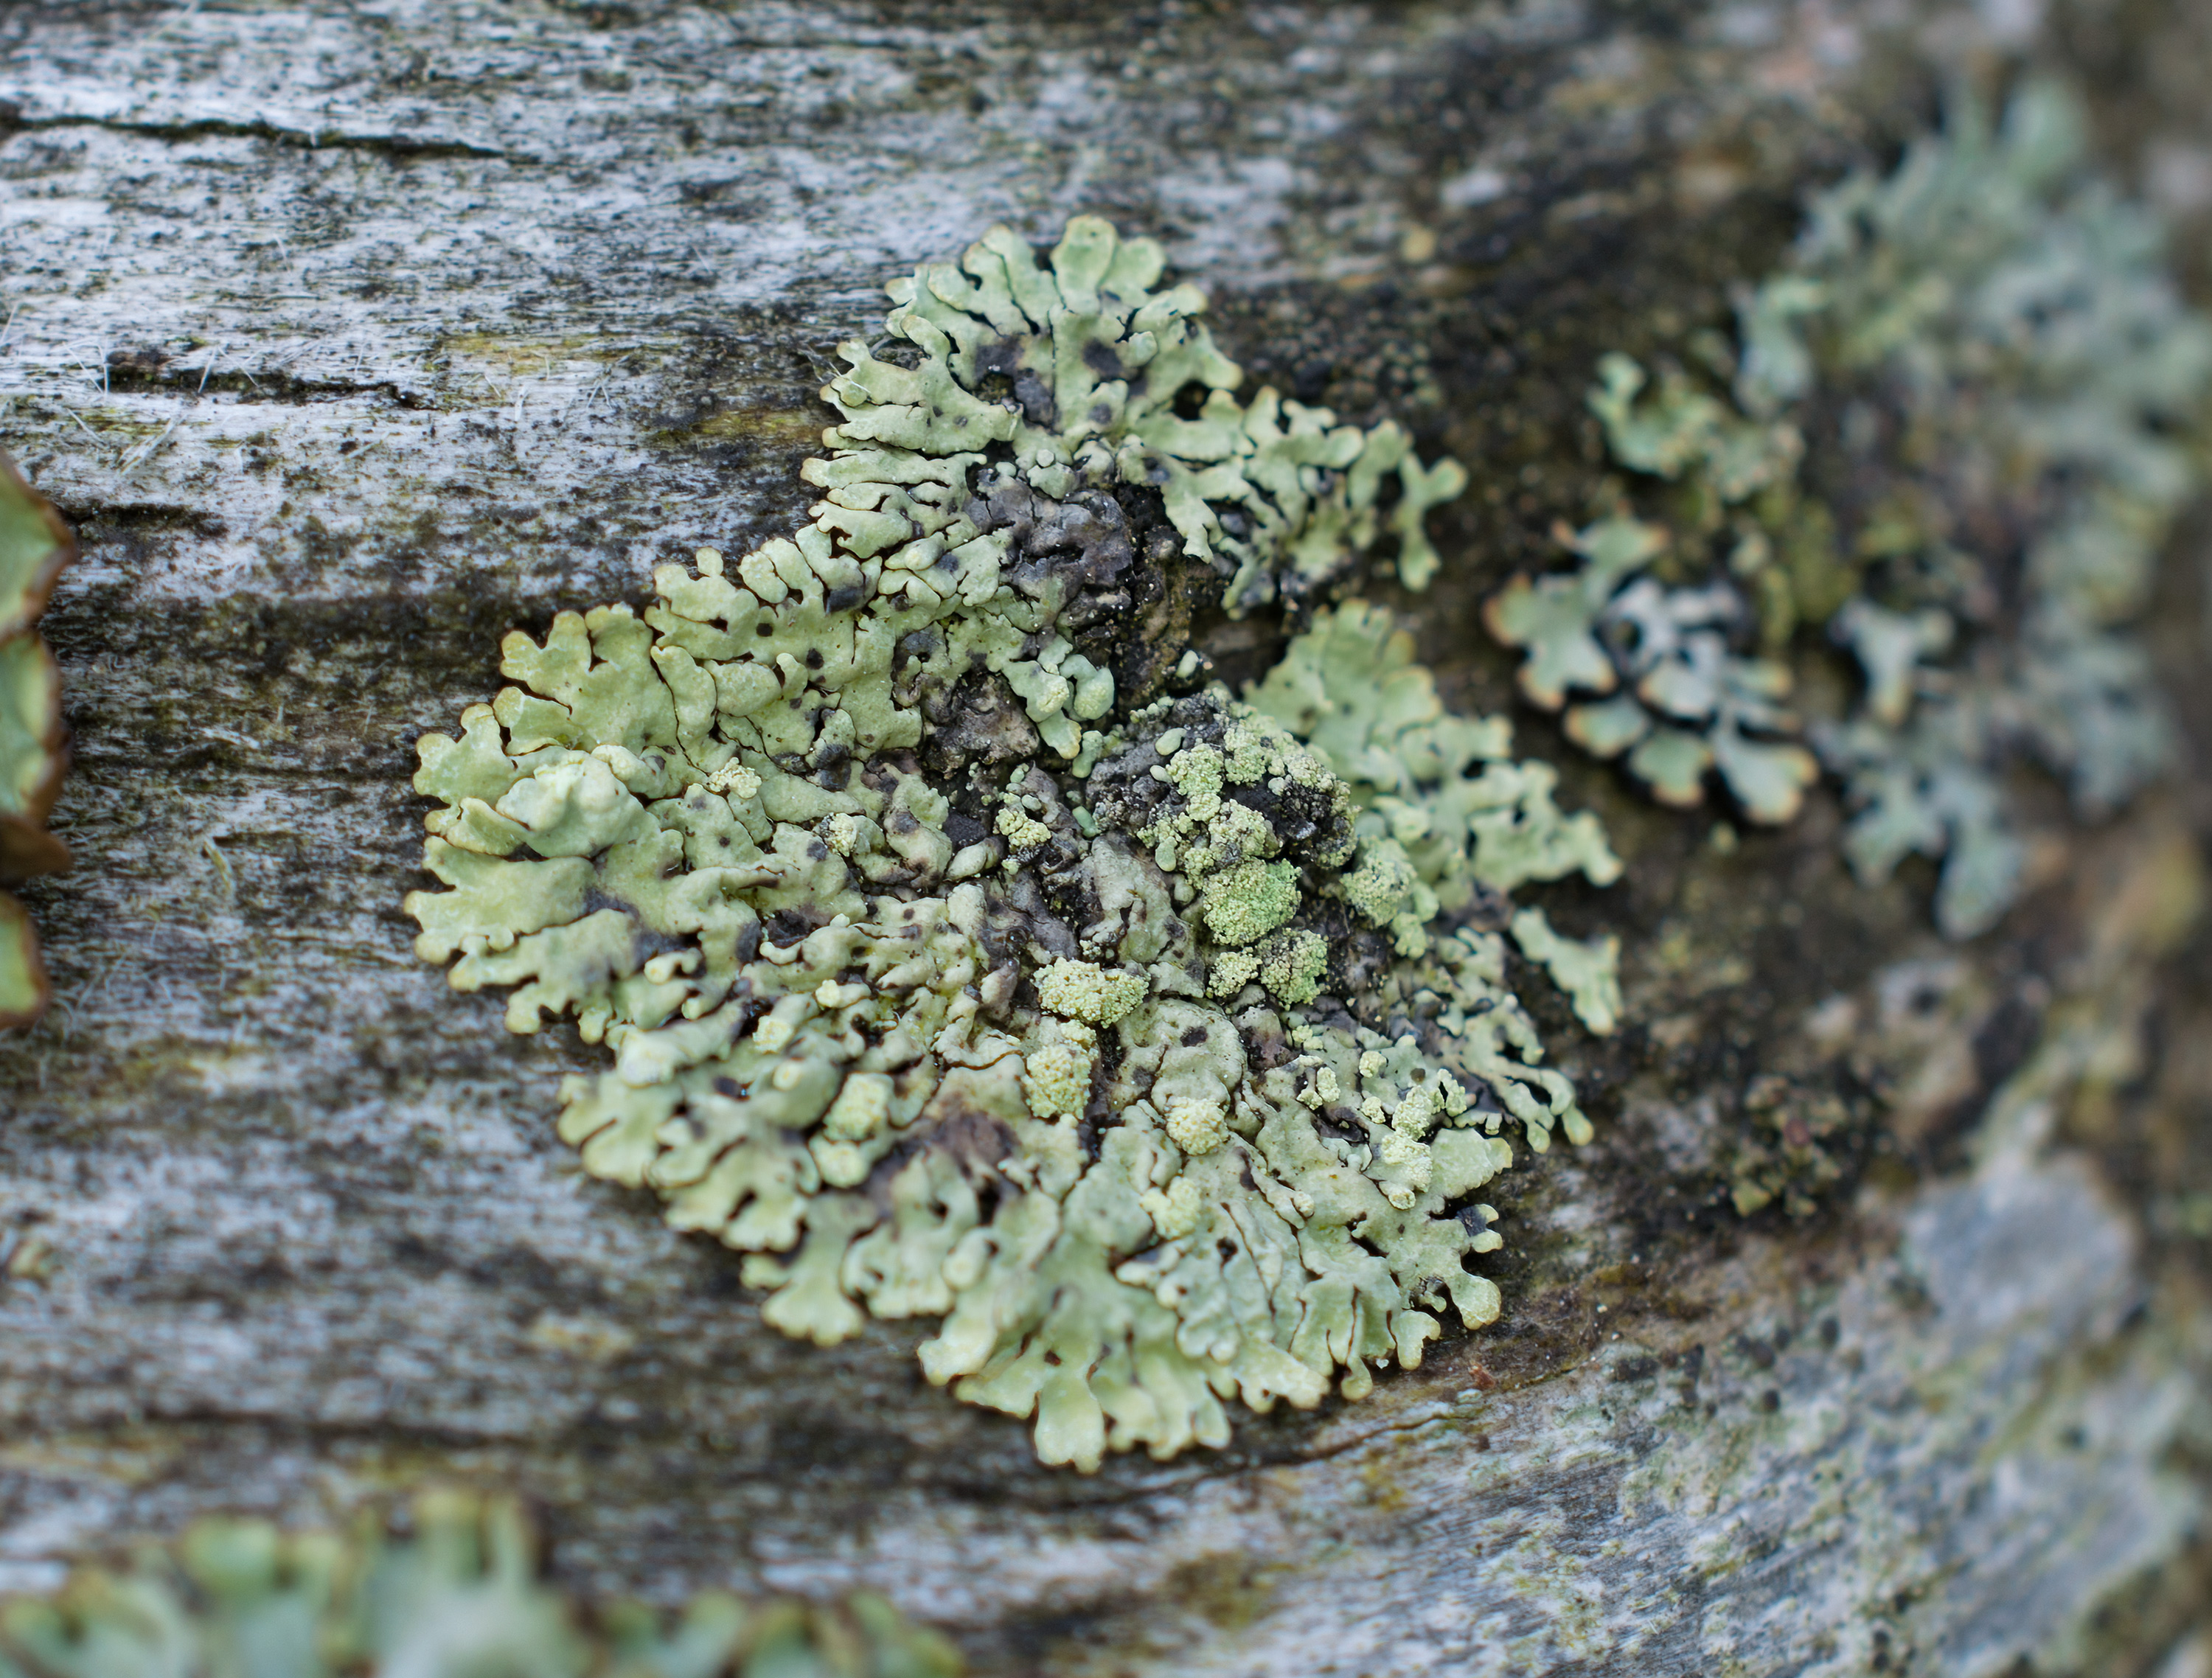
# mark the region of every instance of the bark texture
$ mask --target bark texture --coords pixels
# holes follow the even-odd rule
[[[1036,1465],[1024,1426],[929,1389],[897,1324],[821,1352],[765,1328],[729,1254],[664,1230],[649,1200],[583,1179],[549,1126],[558,1074],[599,1063],[569,1031],[524,1040],[410,953],[420,832],[412,740],[495,690],[499,635],[644,590],[650,566],[708,544],[737,554],[793,521],[831,344],[872,325],[884,280],[1006,221],[1036,237],[1085,210],[1164,239],[1252,374],[1362,421],[1395,412],[1474,472],[1464,505],[1437,522],[1448,572],[1419,608],[1424,652],[1468,709],[1511,702],[1474,611],[1598,472],[1580,402],[1595,357],[1725,319],[1728,285],[1772,260],[1802,186],[1928,121],[1942,77],[2062,49],[2106,69],[2114,133],[2182,210],[2212,171],[2171,64],[2193,61],[2185,13],[2094,11],[2042,29],[2017,7],[1249,6],[206,3],[11,7],[0,21],[0,266],[8,310],[0,438],[83,542],[45,622],[64,665],[76,765],[56,817],[76,871],[30,888],[59,1003],[37,1031],[0,1043],[0,1586],[48,1584],[67,1557],[218,1507],[316,1520],[428,1475],[513,1486],[538,1501],[562,1576],[592,1592],[873,1587],[957,1638],[981,1673],[1366,1674],[2203,1673],[2211,1315],[2199,1275],[2212,1219],[2212,988],[2194,915],[2201,775],[2100,835],[2053,831],[2034,898],[1990,939],[1953,951],[1927,931],[1924,877],[1863,892],[1839,868],[1829,797],[1791,832],[1717,848],[1705,821],[1653,812],[1523,714],[1523,746],[1559,759],[1630,859],[1625,884],[1565,902],[1561,925],[1623,933],[1632,1029],[1571,1053],[1601,1134],[1504,1184],[1505,1318],[1349,1406],[1241,1420],[1231,1449],[1077,1476]],[[1800,1219],[1728,1201],[1759,1142],[1758,1079],[1848,1095]],[[2185,699],[2202,657],[2197,527],[2177,557],[2160,632]],[[1212,649],[1262,662],[1276,625]]]

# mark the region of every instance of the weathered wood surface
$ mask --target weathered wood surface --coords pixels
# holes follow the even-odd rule
[[[1079,1477],[1036,1466],[1023,1427],[929,1389],[897,1328],[821,1353],[764,1329],[728,1255],[664,1231],[647,1201],[580,1179],[547,1123],[556,1076],[593,1055],[562,1033],[523,1041],[412,958],[398,897],[417,880],[411,739],[494,690],[498,633],[642,588],[650,564],[708,542],[737,552],[791,520],[829,346],[872,320],[883,279],[1004,219],[1039,235],[1080,209],[1156,234],[1222,303],[1227,345],[1259,373],[1361,415],[1394,409],[1475,468],[1423,644],[1466,704],[1505,702],[1471,613],[1587,474],[1576,406],[1593,355],[1720,311],[1726,280],[1771,255],[1800,183],[1918,117],[1940,68],[1984,62],[2020,9],[1920,15],[1909,38],[1848,5],[1712,9],[957,6],[207,4],[180,8],[17,5],[0,13],[0,262],[8,312],[0,439],[80,527],[86,550],[46,621],[65,666],[77,766],[58,817],[78,869],[31,889],[62,1000],[45,1025],[0,1048],[0,1213],[14,1243],[0,1297],[0,1585],[44,1583],[64,1557],[218,1506],[313,1519],[428,1474],[502,1481],[540,1500],[562,1574],[596,1591],[870,1584],[954,1634],[986,1673],[1936,1673],[2203,1671],[2202,1554],[2209,1313],[2191,1256],[2212,1017],[2170,951],[2197,885],[2186,803],[2045,853],[2046,888],[2004,933],[1960,957],[1934,944],[1912,882],[1862,894],[1833,862],[1832,810],[1728,857],[1581,773],[1632,856],[1629,883],[1561,913],[1625,931],[1638,1029],[1567,1057],[1598,1090],[1601,1141],[1524,1174],[1508,1201],[1507,1319],[1352,1407],[1243,1420],[1231,1450]],[[1753,1075],[1888,1076],[1893,1103],[1814,1219],[1741,1219],[1713,1195]],[[2129,106],[2127,133],[2186,189],[2195,136]],[[2191,662],[2195,593],[2177,585],[2169,638]]]

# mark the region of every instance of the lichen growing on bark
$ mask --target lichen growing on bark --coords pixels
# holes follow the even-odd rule
[[[69,853],[44,825],[60,789],[66,763],[58,667],[33,627],[61,569],[76,553],[74,539],[51,505],[28,488],[3,455],[0,457],[0,886],[68,867]],[[51,997],[34,929],[21,903],[0,890],[0,1028],[25,1026],[39,1018]]]
[[[453,1490],[420,1494],[403,1537],[371,1519],[345,1533],[287,1533],[260,1519],[203,1518],[171,1547],[146,1547],[124,1568],[82,1567],[52,1596],[19,1596],[0,1604],[0,1673],[6,1678],[323,1678],[357,1672],[425,1678],[955,1678],[961,1663],[947,1644],[908,1623],[882,1599],[862,1595],[836,1607],[745,1602],[724,1592],[701,1593],[673,1617],[640,1604],[617,1604],[586,1620],[538,1576],[534,1535],[513,1502]]]
[[[1091,1469],[1107,1450],[1224,1444],[1229,1399],[1258,1408],[1367,1391],[1373,1365],[1418,1363],[1447,1303],[1468,1328],[1496,1317],[1498,1291],[1466,1263],[1501,1242],[1474,1193],[1514,1159],[1509,1123],[1534,1151],[1590,1128],[1506,981],[1512,889],[1577,872],[1602,885],[1620,871],[1594,818],[1559,812],[1548,765],[1513,761],[1507,724],[1450,716],[1389,615],[1356,602],[1323,611],[1241,702],[1126,609],[1146,573],[1189,564],[1231,605],[1332,575],[1362,535],[1359,494],[1302,475],[1296,518],[1233,533],[1218,508],[1253,508],[1274,445],[1229,446],[1231,401],[1216,381],[1205,432],[1057,453],[1016,426],[1102,397],[1099,313],[1036,312],[1077,345],[921,330],[918,289],[998,319],[989,289],[1042,284],[1026,252],[994,236],[969,254],[981,301],[940,270],[892,290],[900,321],[951,373],[863,361],[830,392],[848,416],[807,477],[851,492],[731,568],[715,552],[655,573],[656,605],[560,616],[544,643],[510,635],[501,668],[520,684],[422,744],[417,789],[437,799],[425,865],[452,890],[410,895],[424,959],[450,960],[456,987],[509,986],[513,1030],[565,1012],[616,1055],[611,1070],[564,1084],[559,1129],[595,1174],[661,1192],[672,1222],[738,1248],[776,1328],[830,1344],[876,1317],[942,1316],[921,1365],[963,1399],[1035,1419],[1040,1456]],[[1515,932],[1601,1030],[1618,1008],[1611,941],[1534,943],[1526,921]],[[1124,258],[1079,222],[1055,253],[1060,296],[1115,285]],[[1176,389],[1213,366],[1170,310],[1130,310],[1146,368],[1183,355]],[[969,397],[953,357],[1016,369],[1006,406]],[[1022,381],[1053,368],[1072,380],[1045,405]],[[964,444],[1012,427],[1011,459]]]
[[[890,286],[885,333],[902,343],[881,358],[859,340],[838,347],[849,368],[823,390],[846,419],[824,435],[832,454],[807,464],[806,479],[828,492],[814,516],[859,559],[895,550],[915,569],[1005,526],[962,522],[969,471],[1104,515],[1087,496],[1114,484],[1149,486],[1183,554],[1215,572],[1232,616],[1284,594],[1308,595],[1384,537],[1395,538],[1399,576],[1411,588],[1425,587],[1438,562],[1422,526],[1426,511],[1462,491],[1466,473],[1450,459],[1424,469],[1402,429],[1389,421],[1364,432],[1264,387],[1247,404],[1234,396],[1244,376],[1198,321],[1206,300],[1188,283],[1155,294],[1164,257],[1152,240],[1121,239],[1103,220],[1075,217],[1043,266],[1025,240],[995,228],[955,264],[929,264]]]
[[[1670,545],[1664,530],[1618,515],[1561,538],[1581,562],[1574,573],[1535,580],[1518,576],[1486,606],[1486,623],[1498,639],[1528,653],[1519,676],[1523,694],[1547,708],[1565,708],[1568,736],[1601,758],[1626,754],[1626,766],[1662,802],[1690,808],[1704,802],[1707,778],[1716,771],[1747,817],[1766,824],[1786,823],[1796,815],[1819,769],[1811,753],[1793,741],[1799,720],[1784,704],[1793,682],[1786,664],[1745,655],[1738,645],[1755,620],[1739,591],[1723,580],[1699,587],[1664,587],[1642,568]],[[1567,702],[1576,688],[1611,697]]]
[[[1798,627],[1825,628],[1864,672],[1864,699],[1849,719],[1814,719],[1809,735],[1853,812],[1844,846],[1861,878],[1879,882],[1912,851],[1942,860],[1936,915],[1954,938],[1987,929],[2018,893],[2024,848],[2004,783],[2014,762],[2033,759],[2064,778],[2079,814],[2105,815],[2160,769],[2171,733],[2128,619],[2142,610],[2158,550],[2199,475],[2175,429],[2194,419],[2212,372],[2212,327],[2185,307],[2164,269],[2156,219],[2121,200],[2087,168],[2076,107],[2053,83],[2024,87],[1996,127],[1969,100],[1944,134],[1923,137],[1888,177],[1863,173],[1815,196],[1790,263],[1740,299],[1735,344],[1706,332],[1656,380],[1626,356],[1606,357],[1590,398],[1614,461],[1638,477],[1618,499],[1656,509],[1645,520],[1624,507],[1564,541],[1577,562],[1561,575],[1516,580],[1486,608],[1492,633],[1527,652],[1521,686],[1598,756],[1619,756],[1668,803],[1696,804],[1713,769],[1753,820],[1788,821],[1815,771],[1784,701],[1792,677],[1780,654]]]
[[[1820,747],[1857,812],[1844,842],[1862,876],[1883,878],[1909,850],[1944,856],[1937,916],[1947,933],[1964,937],[1991,925],[2018,891],[2021,847],[2002,784],[2008,762],[2025,756],[2062,776],[2081,815],[2105,815],[2165,767],[2171,732],[2141,643],[2124,626],[2144,605],[2160,546],[2199,478],[2195,459],[2172,433],[2196,416],[2212,373],[2212,327],[2185,307],[2164,268],[2160,225],[2148,211],[2122,201],[2088,167],[2079,110],[2056,85],[2033,82],[2017,94],[1998,128],[1967,103],[1945,135],[1919,141],[1891,177],[1861,174],[1817,198],[1790,277],[1818,301],[1778,323],[1741,380],[1749,402],[1787,400],[1808,367],[1842,404],[1844,449],[1887,462],[1889,489],[1858,538],[1869,570],[1866,592],[1832,625],[1867,671],[1867,703],[1846,725],[1820,731]]]

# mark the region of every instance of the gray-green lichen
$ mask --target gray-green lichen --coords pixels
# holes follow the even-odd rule
[[[744,1602],[721,1592],[701,1594],[673,1618],[637,1604],[615,1606],[585,1621],[538,1575],[532,1533],[511,1501],[447,1490],[417,1497],[404,1537],[368,1521],[347,1533],[287,1534],[264,1521],[209,1517],[193,1525],[173,1547],[147,1547],[125,1568],[82,1567],[52,1596],[14,1598],[0,1605],[0,1678],[335,1678],[342,1673],[413,1678],[956,1678],[960,1662],[943,1640],[909,1625],[885,1602],[863,1596],[835,1608]]]
[[[1862,666],[1865,697],[1850,719],[1816,719],[1809,734],[1854,812],[1844,843],[1856,872],[1875,882],[1912,851],[1942,859],[1936,918],[1953,937],[1986,929],[2017,894],[2024,851],[2004,783],[2014,762],[2032,758],[2063,777],[2081,814],[2105,814],[2159,771],[2171,736],[2140,645],[2123,626],[2142,606],[2158,550],[2198,474],[2175,429],[2193,419],[2212,373],[2212,328],[2185,307],[2163,270],[2159,226],[2088,172],[2075,104],[2051,83],[2025,87],[1996,128],[1968,100],[1946,134],[1922,138],[1889,177],[1863,173],[1815,197],[1790,264],[1741,299],[1735,347],[1708,333],[1691,346],[1699,367],[1651,376],[1623,356],[1607,357],[1590,402],[1618,465],[1672,489],[1655,521],[1619,512],[1569,538],[1575,570],[1514,583],[1487,608],[1492,632],[1528,653],[1522,687],[1599,756],[1618,755],[1667,802],[1695,803],[1710,767],[1755,820],[1788,820],[1814,771],[1783,702],[1791,674],[1778,655],[1798,625],[1823,625]]]
[[[65,765],[58,667],[33,627],[59,572],[76,553],[74,540],[50,503],[30,489],[4,456],[0,456],[0,886],[68,866],[68,852],[44,825],[59,790]],[[28,914],[14,897],[0,890],[0,1029],[27,1025],[41,1014],[51,995]]]
[[[1497,638],[1528,653],[1518,678],[1524,695],[1548,709],[1564,707],[1569,737],[1600,757],[1626,754],[1627,767],[1663,802],[1688,808],[1704,802],[1707,777],[1716,772],[1748,817],[1775,824],[1792,819],[1819,770],[1812,754],[1793,740],[1799,721],[1784,704],[1793,681],[1786,664],[1745,655],[1738,645],[1755,621],[1741,593],[1726,580],[1696,587],[1663,587],[1643,567],[1670,545],[1665,530],[1616,515],[1561,538],[1581,563],[1573,573],[1534,580],[1519,577],[1486,605],[1486,622]],[[1736,544],[1764,562],[1764,546],[1747,536]],[[1607,368],[1642,374],[1620,357]],[[1602,697],[1567,702],[1576,689]]]
[[[1447,1303],[1468,1328],[1496,1317],[1498,1291],[1466,1263],[1501,1242],[1474,1193],[1514,1159],[1510,1124],[1534,1151],[1589,1127],[1508,983],[1505,925],[1601,1030],[1618,1009],[1611,940],[1575,944],[1513,914],[1508,891],[1577,872],[1602,885],[1620,870],[1593,817],[1559,812],[1548,766],[1513,761],[1505,723],[1452,717],[1386,613],[1354,603],[1323,611],[1243,699],[1197,680],[1195,656],[1141,614],[1188,566],[1231,606],[1313,587],[1373,533],[1369,439],[1229,396],[1231,370],[1188,325],[1194,294],[1148,298],[1158,253],[1078,221],[1042,271],[1018,241],[993,234],[965,262],[893,287],[892,325],[926,352],[913,369],[865,357],[829,390],[848,416],[805,475],[833,492],[793,538],[655,573],[656,605],[560,616],[543,644],[510,635],[501,668],[521,684],[422,743],[418,789],[438,800],[425,865],[452,890],[410,895],[420,951],[465,989],[509,985],[513,1030],[568,1012],[615,1065],[564,1085],[559,1129],[595,1174],[662,1194],[670,1221],[739,1249],[772,1325],[829,1344],[873,1316],[943,1318],[919,1350],[925,1373],[967,1401],[1030,1417],[1043,1459],[1095,1468],[1106,1450],[1224,1444],[1231,1399],[1259,1409],[1365,1393],[1375,1365],[1418,1363]],[[1213,392],[1187,421],[1131,371]],[[973,394],[996,371],[1012,379],[1005,403]],[[1398,508],[1443,478],[1413,472]]]
[[[1364,432],[1263,387],[1249,404],[1234,396],[1243,375],[1197,321],[1206,298],[1187,283],[1155,295],[1164,260],[1153,241],[1121,239],[1102,219],[1076,217],[1042,267],[1030,245],[1003,228],[992,230],[956,264],[930,264],[887,289],[895,305],[884,328],[913,351],[885,360],[856,340],[838,348],[850,368],[823,392],[847,417],[824,436],[832,455],[808,464],[806,479],[828,492],[815,517],[858,559],[895,550],[917,570],[990,532],[962,517],[970,471],[1021,483],[1056,502],[1110,483],[1151,486],[1183,552],[1223,577],[1222,601],[1233,616],[1285,593],[1308,593],[1387,534],[1396,538],[1401,580],[1423,588],[1438,562],[1422,526],[1426,511],[1464,489],[1465,471],[1449,459],[1423,469],[1404,431],[1391,421]],[[1395,500],[1385,511],[1380,491],[1395,477]]]
[[[1895,484],[1859,545],[1870,567],[1867,591],[1831,625],[1868,672],[1867,704],[1845,725],[1820,731],[1821,748],[1857,811],[1845,845],[1861,874],[1881,879],[1910,850],[1945,856],[1937,914],[1947,933],[1965,936],[1990,925],[2016,893],[2021,855],[2002,784],[2008,760],[2029,756],[2065,779],[2077,811],[2097,817],[2127,798],[2166,763],[2171,733],[2141,644],[2121,626],[2143,607],[2159,549],[2198,474],[2172,428],[2194,417],[2212,374],[2212,329],[2185,307],[2163,268],[2160,225],[2088,171],[2078,108],[2055,86],[2038,82],[2019,94],[1996,129],[1968,102],[1945,136],[1921,140],[1887,179],[1862,173],[1816,199],[1790,277],[1809,300],[1753,341],[1740,381],[1747,406],[1790,400],[1811,368],[1844,398],[1844,446],[1864,454],[1889,432]]]

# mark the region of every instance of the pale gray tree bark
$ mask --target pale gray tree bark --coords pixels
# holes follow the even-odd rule
[[[0,439],[82,532],[46,625],[64,665],[76,767],[57,816],[76,871],[30,887],[60,1000],[39,1029],[0,1046],[0,1586],[47,1584],[68,1558],[219,1508],[319,1521],[428,1475],[519,1487],[543,1511],[558,1573],[592,1593],[874,1587],[956,1638],[981,1672],[1228,1674],[2204,1673],[2206,1429],[2207,993],[2189,925],[2198,775],[2104,832],[2054,836],[2033,901],[1996,936],[1954,951],[1925,929],[1924,879],[1861,891],[1835,860],[1833,805],[1723,855],[1705,821],[1645,809],[1602,770],[1570,771],[1631,857],[1629,880],[1559,914],[1625,936],[1632,1028],[1568,1049],[1602,1129],[1506,1189],[1505,1317],[1351,1406],[1243,1420],[1229,1450],[1076,1475],[1036,1464],[1023,1426],[928,1388],[897,1325],[823,1353],[766,1329],[729,1254],[665,1231],[648,1200],[583,1179],[549,1126],[557,1076],[596,1057],[565,1031],[521,1040],[409,952],[420,825],[411,741],[495,689],[498,635],[644,589],[650,566],[706,544],[739,552],[797,515],[831,346],[872,326],[883,281],[1004,221],[1038,238],[1080,210],[1156,235],[1217,296],[1224,344],[1260,376],[1364,419],[1395,411],[1474,473],[1419,623],[1456,703],[1511,702],[1473,613],[1594,474],[1578,405],[1595,356],[1724,318],[1728,286],[1774,258],[1801,189],[1927,121],[1942,80],[2070,48],[2105,65],[2112,139],[2179,209],[2212,192],[2185,12],[2038,20],[2017,5],[1184,4],[195,3],[0,9],[0,280],[7,313]],[[1760,1075],[1856,1091],[1808,1217],[1729,1204]],[[2197,530],[2178,557],[2162,631],[2178,671],[2194,667]]]

